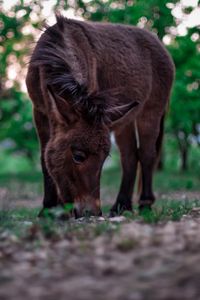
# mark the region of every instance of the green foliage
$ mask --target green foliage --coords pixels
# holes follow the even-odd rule
[[[1,121],[2,123],[0,135],[0,140],[5,142],[2,144],[8,153],[17,152],[23,154],[27,157],[32,161],[34,160],[34,156],[38,149],[38,145],[37,141],[36,134],[32,121],[32,109],[30,101],[28,101],[27,97],[22,93],[12,89],[8,99],[3,97],[1,100],[1,114],[2,116]]]
[[[21,66],[25,66],[24,56],[28,54],[30,50],[30,45],[34,40],[33,33],[24,34],[23,29],[27,26],[34,28],[40,26],[40,16],[38,13],[38,21],[34,21],[34,22],[30,20],[30,15],[34,10],[38,10],[38,8],[41,8],[41,1],[30,1],[26,4],[24,4],[24,1],[19,1],[8,11],[4,11],[2,3],[4,1],[0,1],[0,23],[1,21],[0,30],[0,64],[1,64],[0,75],[1,80],[6,80],[6,74],[8,63],[8,59],[11,54],[17,58],[17,62],[21,64]]]
[[[32,1],[28,4],[24,4],[24,1],[19,1],[8,11],[4,11],[1,0],[0,5],[0,87],[0,119],[1,123],[0,142],[3,141],[0,145],[10,156],[13,153],[17,153],[26,156],[33,164],[35,155],[37,153],[38,149],[35,130],[33,128],[31,103],[26,99],[28,98],[25,94],[21,92],[21,82],[23,79],[24,74],[23,70],[27,68],[28,56],[34,41],[33,28],[40,26],[40,17],[38,14],[38,21],[30,21],[30,14],[35,10],[41,7],[40,1]],[[16,66],[19,73],[13,82],[8,78],[8,67],[15,68]],[[29,27],[28,33],[24,33],[24,29]]]
[[[104,20],[113,22],[118,23],[123,23],[136,25],[138,24],[143,27],[153,30],[157,32],[160,38],[162,38],[166,32],[169,26],[174,25],[174,19],[171,14],[171,10],[166,5],[169,1],[149,0],[151,1],[138,0],[137,2],[131,1],[109,1],[105,2],[99,1],[101,4],[97,10],[93,13],[91,13],[91,20]],[[178,1],[171,1],[172,3],[176,3]]]
[[[200,122],[200,100],[199,102],[200,91],[200,38],[199,34],[200,32],[198,28],[188,30],[187,36],[178,36],[174,38],[169,48],[173,58],[176,68],[176,78],[174,83],[174,87],[171,99],[170,110],[167,127],[167,130],[176,137],[182,160],[182,170],[186,169],[188,166],[188,151],[191,144],[200,144],[199,138],[200,134],[199,126]]]
[[[170,111],[170,129],[174,134],[178,134],[181,130],[187,137],[191,134],[197,135],[197,126],[200,120],[200,103],[199,99],[200,93],[200,53],[199,49],[200,45],[199,30],[196,31],[198,32],[190,34],[190,31],[187,36],[181,37],[176,37],[175,39],[169,48],[174,60],[176,67],[176,80],[174,84],[174,88],[172,96],[171,106]],[[196,34],[199,38],[195,41],[192,40]]]
[[[178,0],[174,0],[170,1],[170,2],[171,6],[168,5],[169,1],[149,0],[150,1],[140,0],[135,1],[129,0],[122,1],[120,0],[107,0],[109,1],[96,0],[86,1],[81,0],[68,4],[68,1],[65,1],[64,8],[68,8],[72,6],[78,14],[83,16],[85,18],[94,21],[108,21],[114,23],[122,23],[136,25],[138,24],[143,27],[146,27],[157,32],[159,37],[162,38],[168,31],[169,26],[175,26],[175,21],[171,13],[171,10],[174,4],[178,2]],[[61,9],[63,6],[63,1],[58,0],[56,7]]]

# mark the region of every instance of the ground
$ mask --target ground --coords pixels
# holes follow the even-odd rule
[[[199,183],[199,178],[192,179],[194,175],[180,176],[171,175],[171,179],[174,178],[173,185],[168,186],[163,174],[157,174],[156,187],[158,200],[151,212],[147,211],[140,215],[135,204],[133,214],[127,213],[120,217],[108,219],[108,210],[116,192],[116,186],[119,180],[115,178],[116,185],[109,182],[110,174],[104,174],[102,195],[104,200],[103,205],[104,216],[100,218],[84,218],[77,220],[60,221],[59,216],[62,210],[56,209],[44,220],[37,220],[37,214],[41,205],[41,188],[39,182],[32,177],[32,181],[17,177],[2,178],[0,186],[0,282],[0,299],[28,299],[33,300],[38,299],[113,300],[121,299],[128,300],[147,300],[200,299],[200,287],[199,283],[200,269],[200,193],[197,188]],[[175,185],[177,180],[179,186]]]

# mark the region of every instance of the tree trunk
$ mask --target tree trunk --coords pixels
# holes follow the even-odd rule
[[[187,147],[183,147],[181,150],[181,169],[182,171],[186,171],[188,168],[188,149]]]
[[[185,133],[182,132],[178,133],[177,132],[176,138],[177,138],[180,151],[181,161],[181,171],[185,172],[184,171],[188,170],[188,156],[189,148],[188,137]]]
[[[34,155],[32,151],[27,150],[25,153],[26,153],[26,156],[29,161],[33,167],[34,165]]]
[[[157,166],[157,170],[162,171],[164,168],[164,156],[163,151],[161,151],[160,156],[158,160]]]

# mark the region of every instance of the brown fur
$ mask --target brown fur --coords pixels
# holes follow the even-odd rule
[[[112,214],[121,212],[125,209],[132,209],[131,200],[138,161],[141,165],[142,175],[142,192],[140,196],[140,206],[152,205],[154,198],[152,190],[152,179],[154,166],[162,140],[160,130],[168,101],[173,80],[174,66],[167,52],[157,38],[152,34],[144,30],[131,26],[84,22],[69,20],[59,16],[57,20],[57,24],[47,29],[38,42],[32,56],[26,80],[28,91],[33,103],[35,121],[41,145],[41,157],[44,176],[44,207],[52,207],[59,203],[74,202],[78,215],[82,215],[84,209],[88,209],[94,214],[100,214],[99,190],[101,169],[110,149],[110,131],[114,131],[121,156],[123,174],[121,186],[116,202],[111,210]],[[134,126],[135,118],[137,123],[141,147],[137,150]],[[79,163],[74,162],[74,157],[85,161]]]

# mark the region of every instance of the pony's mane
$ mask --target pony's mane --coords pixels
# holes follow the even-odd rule
[[[35,66],[43,66],[44,68],[47,87],[49,86],[55,95],[57,94],[74,106],[74,108],[83,113],[83,117],[84,117],[91,121],[98,121],[107,122],[106,111],[106,104],[105,99],[101,93],[100,95],[94,94],[88,94],[87,87],[84,83],[80,83],[74,76],[73,71],[66,58],[66,47],[64,39],[64,34],[65,26],[71,21],[60,15],[56,15],[57,22],[54,26],[50,27],[46,24],[45,38],[40,39],[32,56],[30,63]]]

